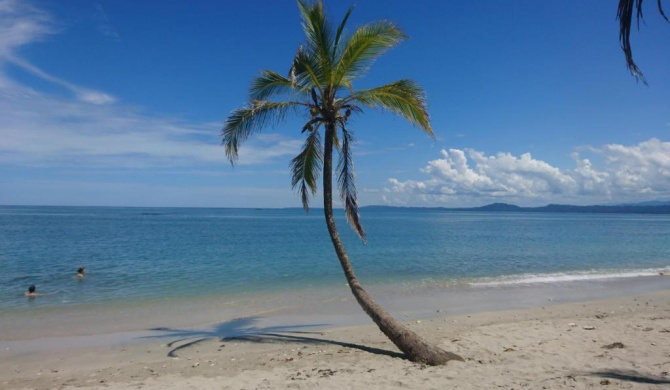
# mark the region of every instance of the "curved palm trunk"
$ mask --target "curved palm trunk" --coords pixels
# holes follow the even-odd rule
[[[333,142],[332,135],[335,130],[333,125],[327,125],[325,135],[323,170],[323,189],[325,218],[331,240],[351,290],[358,303],[377,325],[382,332],[412,361],[432,365],[440,365],[452,360],[464,361],[462,357],[429,344],[416,333],[408,329],[398,321],[393,318],[389,313],[378,304],[374,300],[364,289],[356,277],[349,259],[336,227],[332,207],[332,168]]]

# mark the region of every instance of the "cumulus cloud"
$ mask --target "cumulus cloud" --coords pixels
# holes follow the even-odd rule
[[[389,186],[385,189],[384,200],[391,204],[415,204],[420,203],[433,205],[462,206],[480,205],[490,202],[506,202],[526,204],[565,203],[581,204],[662,198],[670,197],[670,143],[653,138],[635,145],[608,144],[598,148],[589,148],[588,153],[594,154],[602,163],[597,166],[578,152],[573,152],[574,168],[562,169],[532,157],[529,152],[517,157],[509,153],[499,153],[490,156],[472,149],[456,149],[442,150],[440,158],[428,162],[421,172],[428,177],[424,180],[400,180],[396,178],[389,179]]]

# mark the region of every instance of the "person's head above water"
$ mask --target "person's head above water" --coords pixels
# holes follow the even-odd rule
[[[84,274],[85,270],[83,267],[79,267],[81,268],[78,268],[77,273],[80,274]]]
[[[36,286],[34,285],[30,285],[28,289],[28,293],[32,294],[36,292]]]

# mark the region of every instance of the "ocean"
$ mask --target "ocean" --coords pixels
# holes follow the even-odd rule
[[[330,242],[320,208],[307,213],[298,209],[154,208],[0,206],[0,323],[11,317],[36,316],[47,318],[55,313],[101,312],[130,305],[156,308],[178,302],[218,302],[222,311],[227,305],[273,307],[280,296],[282,307],[297,296],[303,301],[350,297],[341,270]],[[554,287],[578,281],[647,280],[670,288],[670,278],[658,282],[658,272],[670,268],[670,215],[466,212],[408,209],[362,209],[361,215],[368,241],[363,245],[347,225],[341,210],[336,210],[337,223],[359,278],[371,292],[400,299],[415,294],[428,296],[435,292],[539,286]],[[43,296],[28,300],[23,293],[33,284]],[[74,276],[78,267],[86,268],[86,277],[80,280]]]

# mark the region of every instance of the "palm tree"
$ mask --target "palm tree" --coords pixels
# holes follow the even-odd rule
[[[640,22],[643,18],[642,7],[643,0],[619,0],[617,15],[620,25],[620,29],[619,40],[626,59],[627,66],[632,74],[637,80],[641,80],[645,84],[647,84],[643,74],[636,64],[633,59],[632,48],[630,42],[630,33],[634,12],[638,27]],[[657,4],[658,10],[662,17],[668,22],[670,22],[662,7],[661,0],[657,0]]]
[[[239,144],[267,125],[281,122],[289,112],[304,112],[307,120],[301,130],[306,136],[302,151],[289,163],[292,170],[292,185],[300,194],[305,211],[309,211],[309,200],[316,192],[319,175],[323,174],[323,200],[325,219],[332,243],[350,288],[357,301],[385,335],[412,361],[434,365],[443,364],[450,360],[463,360],[461,357],[431,345],[396,320],[367,293],[357,278],[338,232],[333,214],[333,149],[339,153],[338,176],[337,184],[348,222],[364,243],[365,235],[359,216],[352,152],[353,135],[348,123],[352,113],[361,113],[364,107],[383,109],[404,117],[433,137],[426,106],[425,95],[421,87],[410,80],[402,80],[374,88],[354,91],[352,82],[364,75],[374,60],[406,38],[396,25],[386,20],[363,25],[345,38],[345,25],[353,9],[351,7],[335,31],[324,15],[324,5],[320,0],[310,4],[303,0],[297,0],[307,40],[298,49],[287,77],[266,69],[251,84],[248,106],[233,111],[226,121],[222,133],[226,154],[232,165],[237,160]],[[267,100],[279,97],[289,99],[282,101]]]

